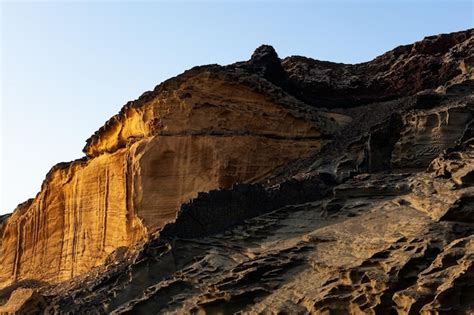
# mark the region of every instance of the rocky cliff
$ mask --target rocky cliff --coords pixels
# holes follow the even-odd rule
[[[257,48],[250,60],[223,67],[215,65],[197,67],[163,83],[126,105],[87,141],[82,159],[56,165],[48,174],[37,197],[19,205],[9,218],[0,218],[0,312],[89,313],[226,313],[404,314],[467,314],[474,311],[474,30],[432,36],[414,44],[399,47],[369,62],[350,66],[297,56],[280,59],[270,45]]]
[[[275,169],[289,161],[319,150],[348,118],[342,115],[312,111],[304,104],[258,77],[246,72],[214,66],[193,69],[164,83],[151,92],[146,92],[137,100],[126,105],[88,140],[84,149],[85,157],[76,161],[56,165],[48,174],[37,197],[19,206],[1,229],[3,234],[0,251],[0,281],[5,284],[24,279],[35,279],[54,283],[75,276],[103,263],[107,256],[117,248],[131,245],[146,238],[147,234],[175,218],[179,206],[195,197],[198,193],[220,188],[229,188],[236,183],[251,183],[263,180]]]

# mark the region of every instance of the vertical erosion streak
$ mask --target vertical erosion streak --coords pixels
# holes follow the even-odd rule
[[[123,181],[124,179],[125,203],[126,227],[127,239],[128,242],[131,234],[132,236],[132,220],[134,216],[133,201],[132,199],[133,197],[132,191],[133,187],[132,183],[133,177],[130,161],[130,150],[127,150],[124,156],[124,176]]]
[[[67,203],[65,199],[66,197],[62,191],[61,194],[58,200],[60,200],[58,207],[62,212],[59,216],[61,219],[60,232],[61,230],[60,247],[59,254],[60,256],[58,266],[58,277],[57,281],[63,278],[63,272],[62,268],[63,266],[62,264],[65,239],[66,231],[66,215],[65,215]]]
[[[449,109],[445,109],[445,110],[438,112],[436,112],[437,120],[438,118],[438,123],[436,127],[434,129],[433,127],[432,133],[436,133],[435,134],[434,136],[441,139],[443,123],[446,126],[450,125],[449,124]]]
[[[193,148],[191,142],[189,142],[184,138],[182,143],[180,143],[179,149],[181,149],[173,158],[173,168],[178,170],[178,176],[179,184],[177,188],[177,192],[179,195],[178,205],[183,202],[182,197],[184,193],[186,185],[186,178],[185,174],[190,173],[194,178],[198,175],[192,167],[191,160],[192,160]],[[179,155],[184,156],[184,162],[180,166],[179,159]],[[205,152],[202,148],[203,144],[202,144],[198,151]],[[192,189],[195,189],[193,182]],[[184,147],[182,146],[184,142]],[[202,156],[199,158],[203,158]]]
[[[104,190],[104,194],[103,215],[103,220],[102,247],[102,251],[105,252],[106,239],[107,235],[107,225],[108,209],[109,189],[109,168],[107,163],[105,166],[105,175]]]
[[[45,243],[47,239],[47,234],[46,207],[46,199],[48,196],[48,190],[47,188],[41,196],[38,205],[35,209],[36,212],[34,214],[35,218],[34,227],[34,235],[32,256],[32,260],[30,264],[31,267],[35,269],[38,264],[38,259],[40,264],[44,263],[44,258],[47,254],[46,249],[47,247]],[[40,241],[42,242],[41,248],[38,250],[38,246]],[[40,251],[41,251],[41,255],[38,255],[38,251]]]
[[[77,226],[78,222],[77,213],[77,196],[78,198],[77,191],[77,181],[79,180],[75,176],[73,191],[72,216],[73,218],[72,222],[73,228],[73,237],[71,255],[71,272],[70,277],[72,278],[74,275],[76,260],[77,238]]]
[[[46,258],[48,253],[47,250],[48,246],[47,242],[48,238],[48,230],[47,211],[47,207],[48,207],[47,203],[48,193],[49,189],[46,189],[38,206],[38,218],[36,230],[37,234],[35,244],[34,243],[35,249],[33,255],[35,259],[34,267],[38,266],[38,256],[39,256],[39,264],[41,265],[45,263],[45,256]],[[41,252],[41,255],[37,254],[37,250]],[[40,245],[39,250],[36,248]],[[37,244],[41,242],[41,244]]]
[[[17,239],[15,255],[14,259],[13,274],[13,280],[16,281],[18,280],[18,272],[20,261],[22,251],[21,246],[22,237],[21,230],[22,232],[21,224],[22,220],[21,217],[18,221],[17,228]]]
[[[40,198],[38,204],[33,207],[29,210],[34,212],[30,219],[29,223],[31,227],[30,241],[32,245],[31,252],[31,259],[29,263],[31,269],[32,268],[36,265],[35,264],[37,257],[36,251],[37,247],[38,239],[38,228],[40,223],[40,219],[41,213],[40,215],[42,200],[42,196],[38,197]]]
[[[441,131],[443,123],[443,119],[442,117],[443,112],[437,112],[435,113],[437,121],[437,125],[432,129],[431,134],[433,135],[431,135],[433,139],[440,139],[441,137]]]
[[[31,258],[29,262],[29,269],[33,268],[36,264],[37,256],[36,250],[37,251],[38,238],[41,215],[41,205],[43,201],[43,197],[44,196],[40,195],[38,204],[33,206],[28,210],[33,212],[33,214],[30,218],[29,223],[31,229],[30,240],[32,247],[30,252]]]
[[[104,203],[102,198],[103,198],[102,190],[103,186],[102,181],[102,172],[100,172],[97,177],[96,179],[97,197],[97,228],[99,232],[97,237],[101,238],[97,240],[99,244],[103,244],[103,224],[100,224],[100,222],[103,222],[103,205]]]

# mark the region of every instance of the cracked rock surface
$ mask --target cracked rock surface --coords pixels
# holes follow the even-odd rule
[[[355,65],[340,64],[296,56],[280,59],[272,46],[260,46],[249,60],[222,67],[215,65],[197,67],[165,82],[126,105],[87,141],[83,159],[56,165],[48,175],[38,196],[19,205],[11,215],[0,218],[0,313],[51,314],[474,314],[474,30],[431,36],[413,44],[399,47],[369,62]]]

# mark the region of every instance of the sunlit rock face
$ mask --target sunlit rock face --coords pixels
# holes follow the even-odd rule
[[[35,279],[50,282],[56,282],[73,277],[103,263],[107,256],[118,247],[130,246],[175,217],[180,205],[196,197],[198,193],[220,188],[229,188],[236,183],[251,183],[263,180],[276,168],[291,160],[303,157],[318,150],[344,119],[343,115],[321,114],[310,110],[293,98],[282,92],[278,101],[268,95],[264,80],[247,76],[249,82],[239,82],[217,67],[211,67],[193,70],[128,104],[89,140],[84,150],[88,157],[69,163],[59,164],[50,171],[37,197],[18,207],[5,224],[0,227],[3,234],[0,251],[0,277],[2,285],[24,279]],[[260,91],[255,90],[261,84]]]
[[[139,99],[126,105],[87,141],[83,159],[53,167],[36,198],[21,204],[9,218],[0,217],[0,312],[148,314],[409,314],[473,314],[474,302],[474,30],[431,36],[415,44],[399,47],[367,63],[352,65],[337,64],[296,56],[280,60],[272,47],[265,44],[256,50],[249,61],[223,66],[196,67],[142,95]]]
[[[135,214],[128,210],[128,188],[130,179],[125,167],[127,163],[126,151],[122,150],[111,155],[98,157],[89,161],[79,161],[53,168],[42,185],[42,189],[34,200],[16,209],[3,228],[3,240],[1,246],[1,271],[2,281],[20,280],[29,278],[47,281],[57,281],[74,276],[102,262],[105,256],[119,246],[126,246],[144,236],[145,228]]]
[[[401,135],[395,146],[392,156],[392,163],[395,167],[406,168],[426,167],[431,161],[435,157],[458,140],[463,134],[467,124],[472,120],[472,108],[463,104],[454,103],[444,107],[439,107],[429,110],[418,110],[408,114],[403,117],[404,127],[401,131]]]

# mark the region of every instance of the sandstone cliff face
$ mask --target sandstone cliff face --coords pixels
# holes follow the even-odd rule
[[[225,67],[213,66],[197,67],[161,85],[126,106],[87,141],[84,159],[54,167],[36,198],[20,205],[1,226],[0,270],[4,285],[15,282],[0,291],[0,311],[37,310],[46,313],[111,313],[115,314],[180,313],[396,314],[469,314],[474,312],[474,189],[474,78],[473,74],[474,30],[429,37],[415,44],[400,47],[365,64],[343,65],[296,57],[280,60],[271,46],[258,47],[250,60]],[[61,283],[54,285],[32,281],[27,278]],[[50,267],[36,271],[39,266],[52,262]]]
[[[342,115],[317,113],[280,90],[278,102],[266,91],[268,83],[245,73],[234,73],[211,66],[190,71],[173,81],[167,82],[152,92],[147,92],[138,100],[128,104],[90,139],[84,149],[87,158],[55,166],[48,175],[35,199],[19,206],[2,228],[3,235],[0,250],[0,283],[5,284],[24,279],[33,279],[55,282],[71,278],[103,263],[108,255],[118,247],[128,246],[145,239],[147,234],[175,218],[179,206],[195,197],[197,193],[219,188],[229,188],[236,183],[250,183],[263,180],[278,166],[317,150],[328,141],[330,136],[346,118]],[[235,77],[240,74],[240,83]]]

